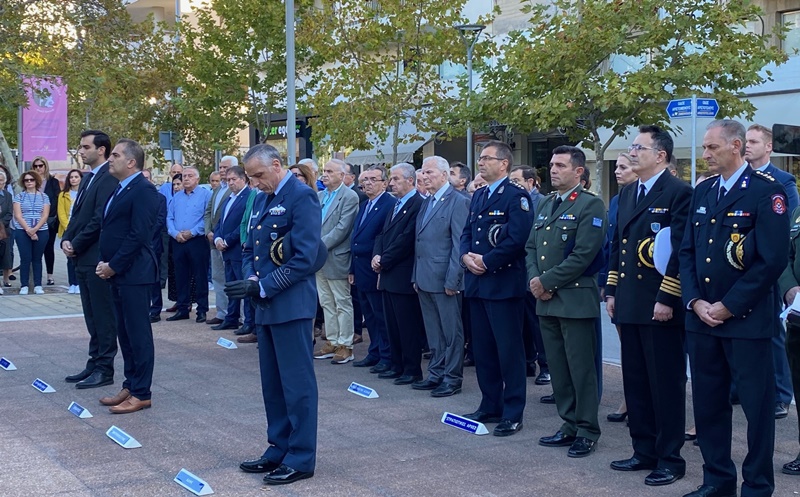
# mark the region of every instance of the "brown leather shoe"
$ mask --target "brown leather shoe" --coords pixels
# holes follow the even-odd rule
[[[129,396],[124,402],[116,406],[109,407],[109,411],[113,414],[122,414],[131,413],[151,407],[151,400],[141,400],[133,396]]]
[[[127,388],[123,388],[118,394],[112,397],[103,397],[98,400],[102,405],[109,406],[116,406],[120,404],[126,400],[130,397],[130,393]]]
[[[242,336],[237,339],[237,342],[242,343],[257,343],[257,334],[253,333],[250,334]]]

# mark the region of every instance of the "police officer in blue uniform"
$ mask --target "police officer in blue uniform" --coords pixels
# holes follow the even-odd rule
[[[788,245],[785,238],[790,228],[785,188],[770,175],[752,169],[744,160],[745,128],[734,120],[718,120],[709,124],[703,141],[704,157],[712,173],[718,173],[697,186],[692,197],[687,225],[679,256],[682,297],[687,310],[686,327],[692,377],[695,419],[699,443],[704,461],[702,486],[683,497],[727,497],[737,495],[737,469],[731,458],[732,409],[729,397],[731,382],[735,383],[747,422],[748,453],[742,465],[742,497],[767,497],[774,492],[773,456],[775,423],[774,414],[775,385],[771,343],[777,320],[774,286],[788,262]]]
[[[288,484],[314,475],[316,456],[318,393],[313,364],[313,321],[316,309],[316,293],[315,274],[324,264],[327,252],[321,241],[321,225],[320,206],[317,195],[282,167],[280,154],[273,146],[261,144],[250,149],[244,158],[244,167],[255,186],[265,193],[256,197],[249,223],[250,235],[243,249],[243,281],[226,283],[226,292],[233,300],[251,296],[255,305],[262,392],[267,418],[267,433],[269,446],[260,459],[242,462],[240,469],[246,472],[265,473],[264,482],[271,485]]]
[[[530,197],[525,189],[509,180],[508,174],[512,164],[512,150],[505,142],[491,141],[484,146],[478,161],[480,173],[489,185],[475,193],[471,201],[469,217],[461,238],[461,262],[465,269],[465,295],[469,298],[476,372],[483,398],[477,410],[464,416],[482,423],[499,423],[492,433],[496,436],[512,435],[522,429],[522,420],[526,399],[526,368],[522,329],[526,277],[524,248],[534,220]]]

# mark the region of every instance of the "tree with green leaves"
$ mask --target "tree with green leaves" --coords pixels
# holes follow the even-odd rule
[[[498,120],[521,131],[561,129],[572,139],[593,149],[597,160],[597,178],[603,178],[604,154],[614,139],[624,135],[629,127],[643,123],[660,125],[669,129],[669,121],[664,109],[667,101],[696,94],[717,99],[721,116],[752,116],[755,108],[748,100],[742,98],[742,89],[763,82],[762,68],[783,62],[787,56],[769,44],[772,33],[758,34],[744,29],[748,22],[758,19],[759,8],[748,2],[719,2],[715,0],[631,1],[584,0],[580,1],[554,0],[551,5],[529,4],[530,23],[525,29],[510,33],[507,42],[491,47],[498,63],[484,70],[482,81],[483,92],[469,111],[471,116]],[[625,70],[613,70],[611,66],[618,60],[633,62]],[[612,131],[606,139],[600,137],[603,129]]]
[[[299,42],[307,46],[311,54],[301,78],[305,86],[307,112],[314,116],[313,133],[315,140],[324,140],[336,150],[345,148],[368,149],[388,140],[393,144],[393,156],[384,158],[386,162],[396,163],[397,144],[420,140],[418,133],[402,134],[399,127],[408,122],[419,133],[442,131],[452,128],[455,114],[452,110],[458,103],[456,81],[442,79],[439,74],[441,64],[448,62],[464,62],[465,46],[454,26],[466,23],[461,11],[466,1],[443,2],[396,0],[324,0],[314,7],[299,13],[297,33]]]
[[[194,163],[213,164],[214,150],[233,151],[237,132],[249,124],[262,131],[269,126],[269,114],[285,110],[285,50],[284,3],[278,0],[211,0],[195,10],[196,23],[182,22],[180,28],[180,40],[176,56],[176,65],[186,78],[180,93],[172,102],[179,116],[179,130],[185,144],[189,147],[188,156]]]

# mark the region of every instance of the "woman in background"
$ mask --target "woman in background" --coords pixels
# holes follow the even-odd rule
[[[13,229],[11,226],[9,217],[9,222],[6,226],[7,232],[6,254],[5,255],[8,259],[8,267],[0,263],[0,268],[2,268],[3,280],[2,287],[7,288],[11,287],[10,281],[16,278],[12,273],[14,254],[13,249],[14,241]],[[5,175],[5,185],[3,188],[3,193],[7,193],[10,204],[9,208],[11,212],[10,216],[13,217],[13,200],[14,192],[13,185],[14,179],[9,170],[4,164],[0,164],[0,169]],[[0,259],[0,262],[4,260]]]
[[[43,193],[48,197],[51,208],[49,217],[47,220],[48,229],[50,235],[47,240],[44,249],[44,257],[47,273],[47,285],[52,287],[55,283],[53,277],[55,256],[54,251],[55,235],[59,228],[59,224],[56,206],[61,189],[58,179],[51,175],[47,159],[41,156],[36,156],[32,162],[32,170],[40,176],[41,180],[39,191]]]
[[[9,193],[6,188],[8,175],[2,168],[0,171],[0,267],[3,271],[5,284],[0,287],[0,295],[3,295],[3,286],[12,286],[7,281],[6,272],[12,268],[13,263],[11,249],[13,245],[12,230],[11,232],[10,224],[13,214],[13,204],[12,193]]]
[[[27,171],[21,175],[19,182],[24,190],[14,197],[14,217],[12,224],[15,230],[15,240],[18,248],[20,260],[20,295],[27,295],[29,291],[29,280],[31,263],[33,268],[34,294],[45,294],[41,285],[42,277],[42,260],[44,249],[50,237],[47,222],[51,208],[48,196],[41,192],[42,181],[40,176],[34,171]]]
[[[317,191],[316,173],[311,166],[305,163],[299,163],[289,167],[289,171],[299,180],[314,190]]]
[[[62,237],[72,216],[72,209],[77,195],[81,180],[81,171],[77,169],[71,169],[67,175],[64,186],[58,197],[57,207],[58,223],[58,238]],[[67,268],[69,287],[68,293],[73,294],[80,293],[73,260],[74,259],[67,257]]]

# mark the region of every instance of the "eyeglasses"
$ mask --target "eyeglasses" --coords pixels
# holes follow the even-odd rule
[[[628,147],[628,151],[630,152],[634,152],[634,151],[638,152],[644,150],[658,150],[658,149],[651,147],[647,147],[640,144],[633,144]]]
[[[24,183],[33,182],[35,183],[35,179],[31,178],[25,178],[23,181]]]
[[[295,172],[291,173],[296,177],[303,177],[302,173],[293,173]]]
[[[491,160],[505,160],[500,158],[492,156],[481,156],[478,158],[478,162],[485,162]]]
[[[361,180],[361,183],[374,183],[386,181],[382,179],[365,178]]]

